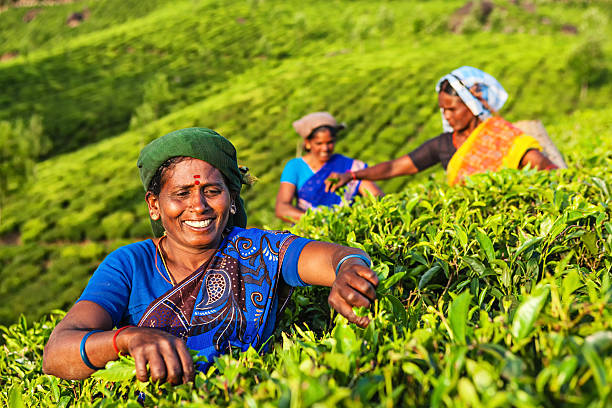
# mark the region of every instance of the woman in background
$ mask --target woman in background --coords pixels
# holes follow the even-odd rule
[[[436,88],[444,132],[438,136],[429,140],[413,151],[399,158],[378,164],[369,168],[349,173],[333,172],[325,183],[327,191],[335,191],[340,187],[354,180],[379,180],[405,175],[415,174],[440,162],[447,173],[447,180],[450,185],[460,183],[466,176],[487,171],[496,171],[502,168],[521,168],[528,165],[539,170],[558,168],[548,158],[541,153],[542,148],[536,139],[528,135],[495,114],[504,104],[508,96],[501,84],[492,76],[476,68],[465,66],[453,71],[439,80]]]
[[[286,165],[281,176],[280,188],[277,196],[275,210],[277,217],[290,222],[297,222],[309,208],[324,206],[342,205],[343,201],[341,197],[325,190],[325,181],[332,172],[354,174],[358,171],[367,167],[364,162],[334,153],[338,132],[345,128],[344,124],[339,124],[332,115],[326,112],[316,112],[307,115],[292,123],[293,127],[302,138],[304,149],[308,152],[302,157],[291,159]],[[360,181],[354,178],[346,182],[347,186],[343,196],[345,202],[350,203],[357,194],[363,195],[368,192],[375,196],[379,196],[383,194],[381,189],[374,183],[370,181]]]

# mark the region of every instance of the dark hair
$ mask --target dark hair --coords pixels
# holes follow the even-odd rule
[[[167,170],[171,169],[177,164],[189,158],[185,156],[176,156],[168,159],[162,163],[156,171],[149,184],[147,191],[151,193],[156,196],[159,196],[164,181],[164,176]]]
[[[324,125],[316,128],[312,130],[310,134],[305,138],[309,140],[311,139],[319,132],[324,130],[328,130],[330,132],[331,136],[335,138],[338,131],[338,129],[334,127],[328,125]]]
[[[458,94],[454,88],[453,88],[448,80],[444,80],[440,85],[440,93],[444,92],[444,93],[449,95],[452,96],[458,96]]]
[[[167,171],[172,169],[178,164],[184,161],[193,158],[186,156],[176,156],[168,159],[160,165],[160,166],[156,171],[149,184],[147,191],[155,196],[159,196],[162,188],[165,181],[165,175]],[[221,173],[224,182],[226,186],[230,185],[227,179],[223,173]],[[230,193],[237,193],[235,192],[230,190]]]

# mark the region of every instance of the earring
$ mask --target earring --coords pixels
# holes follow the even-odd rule
[[[230,212],[231,214],[235,214],[237,210],[236,205],[233,203],[232,203],[230,208]]]
[[[159,218],[159,214],[155,213],[156,214],[151,214],[151,219],[155,221],[157,221]]]

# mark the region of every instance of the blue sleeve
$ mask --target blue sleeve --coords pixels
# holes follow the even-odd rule
[[[299,237],[289,245],[285,254],[281,268],[281,271],[283,278],[287,284],[294,287],[301,286],[309,286],[304,282],[303,282],[298,273],[298,261],[301,253],[305,245],[313,241],[305,238]]]
[[[86,300],[94,302],[104,308],[111,315],[114,327],[120,322],[128,306],[131,289],[131,281],[130,277],[133,271],[129,261],[125,255],[126,250],[122,247],[114,251],[106,257],[96,270],[90,279],[80,298],[76,301]]]
[[[280,182],[287,182],[293,184],[297,186],[299,177],[299,170],[296,159],[291,159],[285,166],[281,175]]]

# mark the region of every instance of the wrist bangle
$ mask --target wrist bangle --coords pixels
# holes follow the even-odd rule
[[[353,181],[356,181],[357,179],[355,172],[351,170],[347,171],[351,174]]]
[[[338,263],[335,270],[335,275],[337,276],[340,269],[340,268],[345,261],[351,258],[356,258],[360,259],[365,262],[365,263],[369,268],[371,265],[371,260],[365,256],[361,254],[349,254],[342,258]]]
[[[113,337],[112,342],[113,347],[116,353],[119,354],[120,352],[116,342],[117,337],[120,332],[128,328],[137,327],[132,325],[128,325],[120,328],[116,331]]]
[[[93,370],[99,370],[105,368],[103,367],[97,367],[93,365],[90,361],[88,357],[85,349],[85,345],[86,341],[91,334],[99,332],[101,332],[104,330],[92,330],[87,333],[84,336],[81,341],[80,346],[80,352],[81,358],[84,364],[89,368]]]

